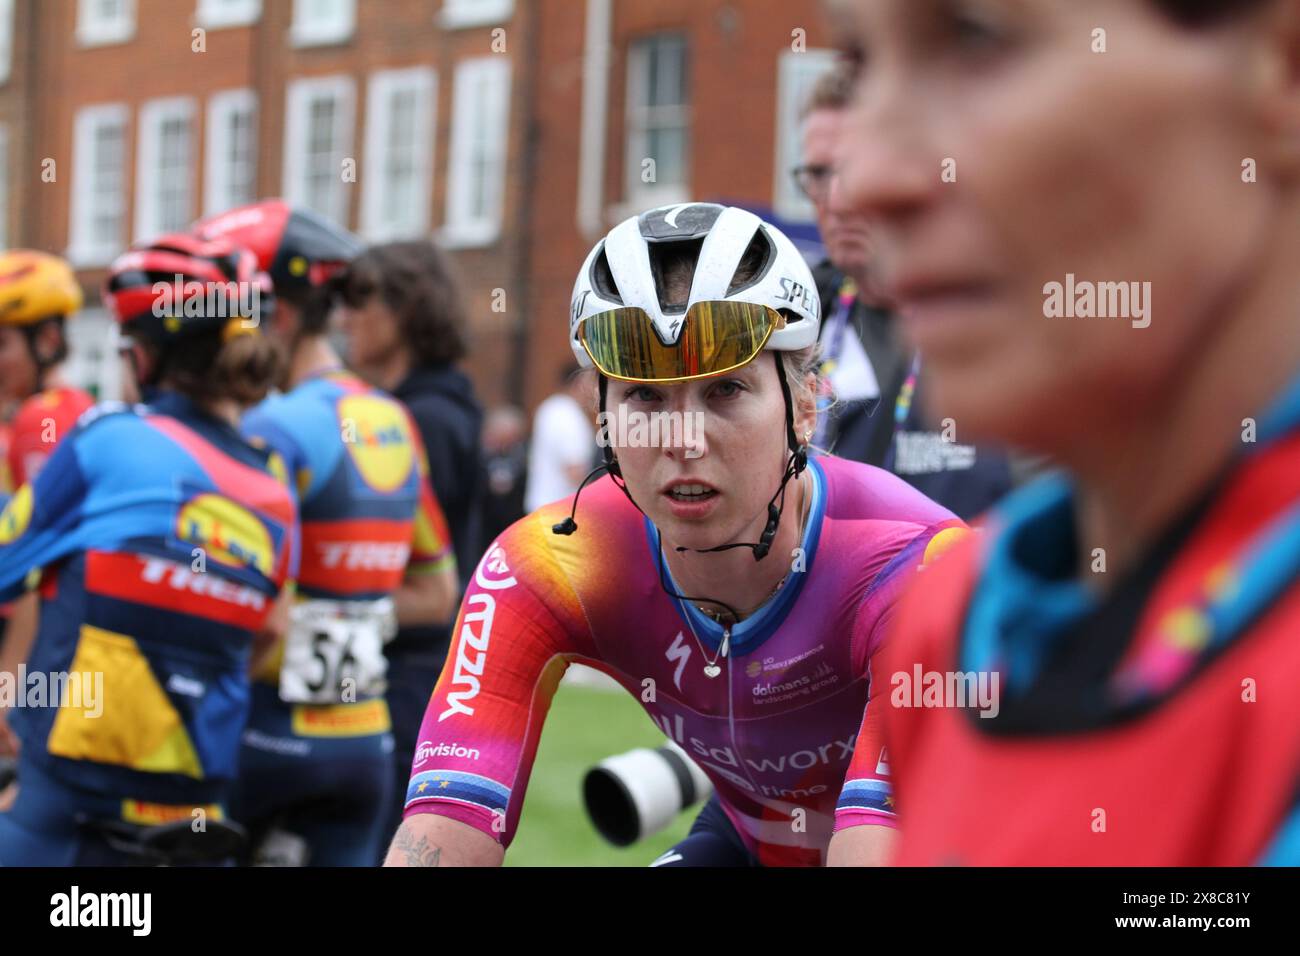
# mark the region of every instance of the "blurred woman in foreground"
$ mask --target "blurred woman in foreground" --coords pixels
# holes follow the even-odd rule
[[[848,199],[872,218],[880,274],[926,360],[937,402],[955,411],[963,441],[1003,441],[1051,456],[1064,471],[1020,491],[999,508],[988,534],[958,546],[921,580],[899,612],[880,673],[891,675],[891,706],[883,709],[902,834],[895,862],[907,864],[1109,864],[1230,865],[1300,862],[1300,289],[1300,3],[1295,0],[1018,0],[842,0],[842,46],[856,73],[857,98],[841,172]],[[993,705],[974,712],[955,693],[958,671],[993,691]],[[831,844],[832,862],[856,862],[856,833],[848,829]]]

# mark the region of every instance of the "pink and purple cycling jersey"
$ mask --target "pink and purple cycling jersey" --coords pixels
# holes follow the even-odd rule
[[[965,526],[949,512],[884,471],[829,456],[810,461],[812,504],[799,553],[765,559],[790,562],[793,571],[762,609],[732,628],[729,654],[719,658],[723,628],[691,603],[670,597],[661,587],[658,532],[607,476],[582,494],[579,532],[565,537],[550,529],[569,512],[569,501],[547,505],[513,525],[490,547],[477,568],[459,613],[452,648],[426,711],[406,800],[406,814],[435,813],[466,823],[508,846],[516,830],[545,715],[564,670],[575,661],[606,672],[637,698],[658,727],[694,759],[714,784],[723,809],[751,853],[764,865],[820,865],[833,829],[862,824],[893,825],[893,812],[884,753],[868,705],[872,663],[900,592],[914,571],[965,533]],[[705,668],[715,658],[721,672],[711,677]],[[664,568],[667,586],[680,591]]]

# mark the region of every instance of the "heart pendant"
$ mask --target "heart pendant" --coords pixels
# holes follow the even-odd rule
[[[721,668],[716,664],[709,664],[704,667],[704,674],[710,678],[716,678],[721,672]]]

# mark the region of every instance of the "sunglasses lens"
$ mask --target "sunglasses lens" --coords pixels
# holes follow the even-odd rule
[[[648,315],[639,308],[616,309],[590,317],[581,325],[581,341],[593,362],[606,376],[631,381],[671,381],[705,377],[722,373],[746,364],[760,352],[774,329],[783,324],[781,317],[768,307],[749,303],[719,301],[698,303],[688,311],[677,343],[666,347],[659,338]]]

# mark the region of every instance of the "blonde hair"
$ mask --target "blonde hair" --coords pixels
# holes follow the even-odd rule
[[[816,402],[825,378],[821,370],[822,362],[822,344],[818,342],[799,350],[781,352],[781,366],[790,388],[792,411],[796,415],[803,404],[811,405],[814,410],[814,431],[819,414],[829,414],[830,408],[818,411]],[[804,436],[796,435],[800,440]],[[814,378],[809,379],[810,372]]]

